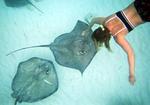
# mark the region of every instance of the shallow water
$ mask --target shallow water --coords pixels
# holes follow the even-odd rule
[[[63,33],[70,32],[73,28],[77,20],[84,20],[84,17],[89,13],[95,16],[107,16],[125,7],[130,4],[132,0],[90,0],[92,1],[86,0],[63,0],[59,1],[53,0],[42,0],[34,4],[41,9],[45,13],[42,14],[34,8],[30,6],[25,7],[21,8],[9,8],[5,6],[3,0],[1,0],[0,3],[0,105],[14,105],[14,99],[10,95],[12,92],[11,87],[11,83],[14,76],[16,72],[18,63],[34,56],[49,59],[53,62],[57,71],[59,80],[59,88],[57,92],[51,96],[40,101],[33,103],[22,103],[17,105],[149,105],[150,101],[150,76],[149,78],[150,72],[150,58],[149,54],[150,50],[149,43],[150,24],[146,23],[138,27],[130,33],[128,34],[127,38],[132,45],[135,51],[136,59],[136,64],[135,68],[136,72],[136,82],[135,86],[131,86],[128,81],[128,67],[126,55],[119,46],[115,43],[113,39],[111,41],[112,53],[108,52],[105,48],[102,48],[96,55],[82,76],[78,70],[73,69],[61,66],[56,63],[53,55],[51,51],[47,48],[40,48],[25,50],[6,57],[6,54],[15,49],[27,46],[44,44],[48,44],[52,42],[58,36]]]

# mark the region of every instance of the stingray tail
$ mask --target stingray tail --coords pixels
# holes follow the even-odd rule
[[[30,5],[31,5],[39,11],[39,12],[44,13],[43,11],[42,11],[31,2],[28,0],[27,0]]]
[[[6,56],[10,55],[18,51],[31,48],[40,47],[49,47],[49,45],[40,45],[36,46],[33,46],[22,48],[15,50],[7,54]]]
[[[16,99],[14,105],[17,105],[18,99]]]

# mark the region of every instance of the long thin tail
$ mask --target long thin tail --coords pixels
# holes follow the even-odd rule
[[[35,8],[40,12],[43,14],[45,12],[42,11],[31,2],[28,0],[27,0],[29,4],[33,6]]]
[[[16,98],[14,105],[17,105],[18,98],[17,100]]]
[[[15,50],[7,54],[6,56],[10,55],[18,51],[31,48],[38,47],[49,47],[49,45],[36,45],[38,46],[33,46],[22,48]]]

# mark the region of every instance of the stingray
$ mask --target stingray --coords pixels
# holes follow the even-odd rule
[[[25,6],[29,4],[35,8],[40,12],[43,13],[39,8],[34,5],[31,1],[27,0],[4,0],[4,1],[6,5],[6,6],[11,7],[21,7]]]
[[[33,57],[29,59],[20,63],[19,63],[16,75],[15,76],[13,79],[11,87],[12,87],[13,92],[11,95],[12,97],[16,99],[15,104],[16,105],[17,105],[17,102],[21,103],[22,102],[35,102],[45,98],[51,95],[57,91],[58,87],[58,80],[56,71],[54,66],[52,62],[48,60],[39,58],[37,57]]]
[[[91,37],[92,31],[91,29],[88,34],[83,36],[81,34],[84,30],[88,28],[88,24],[85,23],[79,20],[78,20],[74,28],[71,32],[63,34],[57,37],[52,43],[48,45],[44,45],[34,46],[23,48],[16,50],[8,54],[9,55],[17,51],[29,48],[38,47],[49,47],[53,53],[55,58],[56,62],[61,65],[64,66],[77,69],[78,70],[82,73],[84,72],[86,68],[90,63],[96,53],[96,48],[93,41]]]

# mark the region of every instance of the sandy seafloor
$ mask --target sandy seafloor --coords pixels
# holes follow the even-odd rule
[[[32,57],[38,57],[47,59],[51,60],[54,64],[56,69],[59,80],[59,87],[58,91],[51,96],[40,101],[32,103],[22,103],[17,105],[150,105],[150,49],[150,24],[146,23],[139,26],[134,30],[130,33],[126,37],[132,45],[135,52],[136,60],[135,68],[136,74],[136,82],[135,86],[131,86],[128,81],[128,66],[126,54],[122,50],[115,42],[112,37],[111,42],[111,47],[113,51],[112,53],[108,52],[106,48],[102,48],[95,56],[91,63],[87,68],[82,77],[78,70],[73,69],[61,66],[62,65],[57,64],[51,51],[47,48],[40,48],[25,50],[6,57],[6,54],[15,49],[21,48],[27,46],[43,44],[48,44],[54,41],[56,37],[63,33],[70,32],[73,28],[78,20],[84,21],[84,17],[88,14],[93,14],[93,16],[107,16],[124,8],[132,2],[132,0],[62,0],[58,1],[54,0],[42,0],[38,2],[33,3],[40,8],[44,13],[43,15],[31,6],[20,8],[9,8],[5,6],[3,0],[0,0],[0,105],[13,105],[15,99],[12,98],[10,94],[12,93],[11,87],[11,83],[14,76],[17,70],[19,62],[26,60]]]

